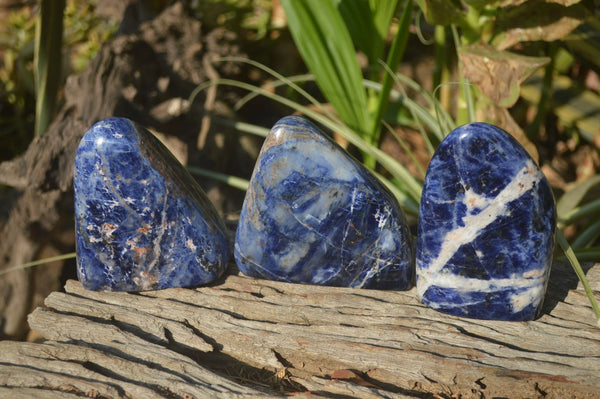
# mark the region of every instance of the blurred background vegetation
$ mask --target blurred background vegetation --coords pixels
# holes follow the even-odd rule
[[[539,163],[554,189],[558,205],[559,227],[580,260],[600,262],[600,7],[596,1],[560,0],[246,0],[184,0],[186,8],[209,29],[220,26],[236,33],[246,45],[253,48],[251,59],[241,60],[268,77],[262,81],[244,82],[217,78],[199,87],[190,100],[199,92],[222,84],[245,89],[250,93],[236,105],[239,111],[257,96],[264,96],[309,117],[330,130],[338,142],[355,154],[390,188],[408,214],[416,216],[426,165],[440,141],[456,126],[475,120],[496,124],[511,133]],[[25,150],[36,133],[43,134],[60,100],[65,76],[82,71],[106,41],[119,32],[119,22],[97,11],[99,3],[81,0],[51,1],[9,1],[0,1],[0,162],[14,158]],[[172,2],[155,0],[142,3],[151,12],[158,13]],[[269,126],[235,125],[239,130],[264,136]],[[195,171],[231,182],[230,177],[204,171]],[[243,189],[246,181],[238,178],[236,186]],[[301,58],[305,66],[291,64]]]

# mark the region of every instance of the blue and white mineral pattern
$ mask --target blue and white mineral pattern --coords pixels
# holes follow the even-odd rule
[[[534,161],[514,138],[498,127],[483,123],[473,123],[456,128],[443,141],[432,158],[426,176],[420,207],[416,264],[417,278],[417,292],[423,303],[442,312],[454,315],[482,319],[519,321],[535,319],[540,313],[551,266],[556,218],[554,199],[549,184]]]
[[[79,280],[87,289],[113,291],[138,291],[204,284],[211,282],[223,273],[228,262],[230,247],[225,226],[214,208],[195,180],[164,146],[147,130],[129,120],[121,118],[111,118],[96,123],[82,138],[75,159],[74,180],[77,262]]]
[[[409,233],[402,211],[392,194],[362,166],[333,141],[302,117],[292,116],[280,119],[266,138],[253,173],[240,216],[234,249],[236,262],[241,271],[248,276],[295,283],[382,289],[404,290],[410,288],[414,274],[411,260],[412,252]]]

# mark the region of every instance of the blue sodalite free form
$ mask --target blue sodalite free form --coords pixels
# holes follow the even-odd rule
[[[456,128],[444,139],[431,160],[425,180],[420,207],[416,264],[417,278],[417,292],[423,303],[437,310],[454,315],[483,319],[520,321],[533,319],[539,315],[546,289],[553,252],[556,215],[553,194],[543,174],[533,160],[513,137],[498,127],[483,123],[473,123]]]
[[[196,182],[167,149],[146,129],[126,119],[110,118],[97,123],[83,137],[76,153],[74,177],[77,265],[79,279],[85,288],[93,290],[122,291],[138,291],[204,284],[212,281],[224,272],[228,261],[230,248],[225,227],[212,205]]]
[[[394,197],[381,183],[342,149],[303,117],[294,116],[281,119],[273,128],[265,140],[255,167],[240,216],[234,248],[235,259],[240,270],[248,276],[297,283],[368,288],[405,290],[411,286],[413,275],[409,234],[402,212]]]

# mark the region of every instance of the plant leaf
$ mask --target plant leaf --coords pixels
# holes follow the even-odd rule
[[[600,42],[597,37],[600,37],[600,21],[598,18],[590,17],[582,24],[570,34],[566,37],[564,41],[570,49],[582,57],[588,62],[594,65],[597,69],[600,69]]]
[[[59,86],[61,82],[62,43],[63,27],[63,13],[65,6],[65,0],[41,0],[40,18],[36,27],[35,50],[35,56],[36,72],[35,76],[36,90],[35,135],[42,135],[46,130],[52,118],[56,102]]]
[[[574,209],[579,206],[579,205],[588,192],[593,188],[600,185],[600,175],[596,175],[579,183],[569,190],[565,192],[557,202],[557,215],[559,220],[564,218]]]
[[[369,125],[366,95],[362,82],[362,75],[357,62],[353,44],[349,33],[340,14],[335,8],[331,0],[282,0],[282,4],[286,13],[289,27],[295,42],[307,66],[314,76],[316,81],[324,96],[334,107],[347,125],[362,136],[368,131]]]
[[[398,31],[393,40],[387,59],[387,68],[382,83],[382,89],[377,98],[377,104],[374,111],[373,124],[370,135],[371,143],[378,145],[381,131],[381,120],[385,114],[389,103],[389,97],[394,81],[392,76],[393,71],[397,70],[399,64],[404,54],[410,30],[412,11],[412,2],[408,0],[402,14],[399,25]]]
[[[489,45],[477,44],[463,47],[459,50],[459,58],[463,65],[462,72],[463,76],[478,86],[481,92],[497,104],[504,107],[511,107],[519,97],[521,83],[538,69],[551,61],[548,57],[533,57],[520,55],[510,52],[497,50]]]
[[[597,303],[595,299],[594,294],[591,288],[583,270],[573,250],[562,233],[558,228],[556,232],[556,237],[559,244],[563,250],[565,255],[571,264],[581,283],[584,289],[589,300],[597,320],[597,324],[600,328],[600,308]]]
[[[567,76],[561,75],[553,77],[552,93],[553,91],[552,106],[552,112],[557,115],[563,125],[568,126],[575,127],[584,139],[594,144],[595,146],[600,147],[600,97],[596,92],[580,87],[577,83]],[[521,96],[526,100],[535,104],[539,103],[541,80],[534,76],[522,87]]]
[[[415,0],[421,9],[428,23],[432,25],[447,25],[459,23],[463,19],[466,14],[466,11],[463,7],[460,1],[454,0]]]
[[[486,107],[478,107],[477,114],[477,120],[493,124],[503,129],[512,135],[525,149],[532,158],[537,162],[539,162],[539,154],[536,145],[530,141],[525,133],[512,117],[507,109],[491,103]]]
[[[536,41],[541,40],[550,42],[561,39],[567,35],[581,24],[589,12],[583,5],[577,4],[567,7],[553,2],[537,1],[528,1],[518,6],[508,9],[500,14],[496,22],[496,29],[504,32],[495,38],[493,44],[500,49],[506,49],[519,42],[526,41]]]
[[[367,55],[370,65],[376,65],[378,61],[382,56],[384,47],[387,37],[392,19],[396,11],[398,4],[398,0],[335,0],[338,9],[357,49],[363,52]]]

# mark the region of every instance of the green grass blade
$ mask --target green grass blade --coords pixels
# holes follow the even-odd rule
[[[421,175],[421,178],[424,179],[426,174],[426,172],[416,158],[408,146],[405,142],[392,127],[388,123],[384,121],[383,124],[385,127],[394,137],[399,144],[407,155],[408,155],[412,162],[418,170]]]
[[[52,118],[61,81],[62,44],[63,26],[63,14],[65,6],[65,0],[42,0],[40,15],[36,28],[35,49],[35,72],[36,96],[35,135],[42,135],[46,130]]]
[[[568,225],[584,219],[593,220],[600,214],[600,199],[588,203],[582,206],[574,208],[571,211],[564,215],[562,219],[559,218],[559,227]]]
[[[557,202],[557,215],[560,220],[566,219],[567,215],[571,212],[578,206],[585,196],[591,189],[600,184],[600,175],[596,175],[585,180],[579,183],[564,193]]]
[[[227,85],[258,93],[261,95],[287,106],[295,110],[320,123],[332,131],[337,132],[362,151],[372,156],[394,177],[400,181],[405,192],[412,206],[418,207],[422,189],[422,183],[415,179],[406,168],[386,153],[375,147],[369,144],[355,132],[343,123],[331,119],[310,108],[297,103],[287,98],[268,91],[263,88],[254,86],[248,83],[229,79],[218,79],[198,86],[194,92],[196,93],[213,85]]]
[[[334,120],[340,119],[327,108],[296,83],[298,82],[309,81],[314,81],[314,75],[310,74],[306,74],[293,77],[286,77],[265,65],[259,62],[242,57],[222,57],[217,61],[225,61],[242,62],[250,65],[262,70],[275,78],[275,82],[274,83],[262,86],[265,88],[274,88],[280,85],[287,85],[293,89],[317,108],[324,114]],[[235,108],[237,110],[241,108],[245,103],[258,94],[253,92],[249,92],[248,96],[241,99],[236,103]],[[190,103],[199,91],[197,87],[190,97]]]
[[[470,84],[466,78],[462,74],[462,68],[460,60],[458,65],[459,71],[459,80],[461,84],[461,90],[462,98],[459,100],[464,103],[465,109],[460,108],[460,104],[457,118],[459,126],[467,123],[475,122],[475,115],[474,102],[472,96]],[[456,50],[458,52],[462,46],[456,26],[452,25],[451,28],[453,38]]]
[[[333,0],[347,28],[353,42],[358,50],[362,51],[367,57],[371,66],[382,53],[385,37],[380,35],[375,25],[375,16],[373,11],[370,6],[368,1],[342,0]],[[388,3],[384,0],[383,3]]]
[[[405,85],[419,93],[427,103],[430,110],[425,112],[429,114],[429,117],[423,114],[423,120],[430,128],[438,140],[440,141],[451,131],[456,127],[456,123],[447,111],[443,107],[437,98],[433,95],[425,90],[420,84],[406,76],[401,74],[394,74],[393,76],[396,83],[399,87]],[[421,110],[426,110],[421,105],[414,109],[418,114],[422,114]]]
[[[407,0],[400,21],[397,33],[393,40],[387,60],[387,67],[392,71],[397,70],[399,64],[404,54],[410,31],[410,27],[412,22],[412,0]],[[381,128],[381,121],[389,103],[389,97],[394,81],[392,74],[386,72],[383,78],[381,90],[378,97],[370,135],[370,142],[375,145],[379,144]]]
[[[382,56],[392,19],[396,11],[399,0],[334,0],[354,43],[358,49],[367,55],[369,62],[371,66],[375,65]]]
[[[573,248],[573,252],[578,260],[584,262],[591,262],[598,263],[600,260],[600,247],[592,247],[590,248],[581,248],[577,249]],[[566,259],[566,255],[562,255],[557,258],[560,259]]]
[[[384,44],[390,29],[391,22],[398,8],[399,0],[370,0],[369,2],[371,10],[373,10],[374,16],[374,26]],[[407,3],[412,1],[411,0],[407,0]]]
[[[187,168],[190,173],[223,182],[227,184],[232,187],[245,191],[249,188],[249,181],[242,178],[205,169],[196,167],[188,166]]]
[[[62,260],[71,259],[76,257],[76,253],[68,253],[52,257],[46,258],[31,262],[19,265],[5,269],[0,272],[0,276],[7,274],[13,271],[25,269],[44,264]]]
[[[281,0],[288,19],[288,25],[298,49],[309,69],[315,77],[316,82],[326,99],[332,104],[346,124],[361,135],[365,135],[368,130],[369,116],[368,118],[366,94],[362,84],[362,75],[357,62],[353,44],[349,33],[339,12],[335,9],[331,0]]]
[[[261,126],[259,126],[243,122],[236,121],[226,118],[215,116],[210,117],[216,125],[225,126],[233,128],[238,131],[254,135],[261,137],[266,137],[270,130]]]
[[[300,83],[309,82],[314,82],[314,75],[308,73],[306,74],[297,75],[286,77],[286,80],[277,79],[266,83],[261,86],[267,89],[275,89],[282,86],[290,86],[290,83],[296,84]],[[239,100],[236,103],[234,109],[239,110],[240,109],[253,99],[260,95],[256,93],[250,92]],[[318,101],[317,104],[322,105]]]
[[[592,307],[593,310],[596,317],[598,326],[600,327],[600,309],[597,303],[592,290],[590,286],[578,260],[573,250],[560,230],[561,229],[557,229],[556,236],[558,242],[572,266],[579,279],[580,280]]]
[[[571,246],[575,250],[587,247],[593,244],[600,235],[600,219],[587,226],[582,232],[580,232],[574,240]],[[596,260],[600,262],[600,257]]]

